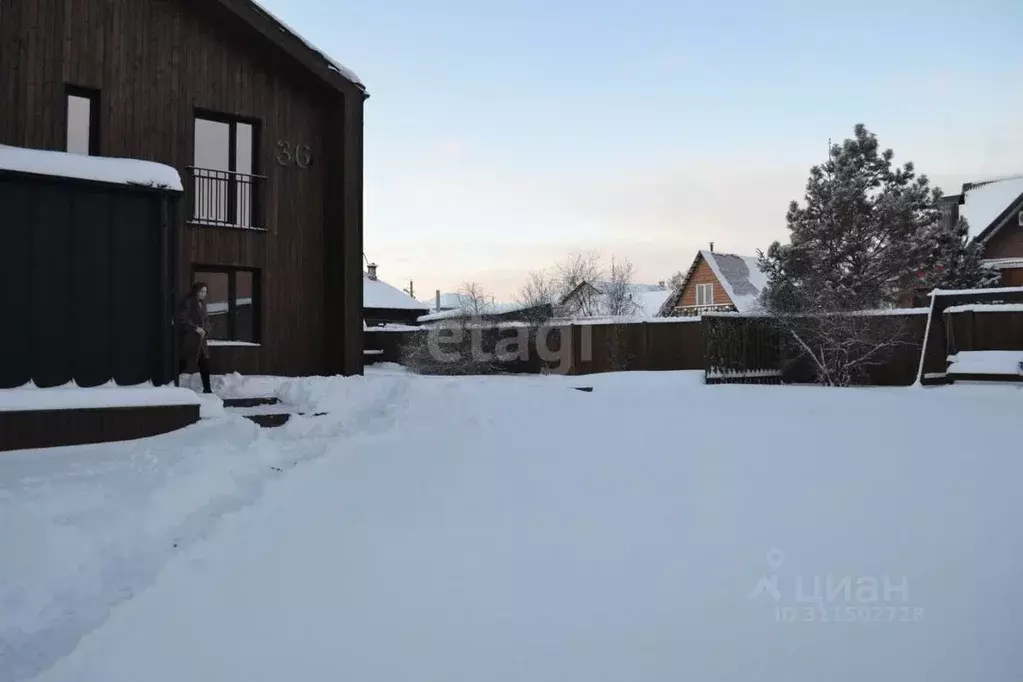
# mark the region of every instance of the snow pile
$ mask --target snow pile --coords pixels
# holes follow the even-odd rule
[[[415,310],[427,311],[429,307],[413,298],[404,292],[378,279],[371,279],[364,275],[363,280],[363,308],[386,309]]]
[[[0,145],[0,170],[21,172],[118,184],[133,185],[183,191],[180,175],[173,167],[141,160],[88,156],[61,152],[30,149]]]
[[[120,386],[110,383],[96,387],[84,388],[71,384],[59,387],[39,388],[32,384],[16,389],[0,389],[0,412],[109,408],[131,407],[195,405],[199,403],[193,391],[169,386],[155,387],[150,383],[138,386]]]
[[[1023,374],[1023,351],[962,351],[948,357],[947,361],[951,363],[947,371],[948,374],[965,374],[1010,375]]]
[[[232,424],[204,423],[188,444],[111,449],[50,458],[0,459],[0,541],[20,549],[1,569],[5,678],[53,665],[39,680],[352,680],[536,681],[688,680],[813,682],[1015,680],[1023,665],[1016,620],[1023,605],[1020,476],[1018,417],[1023,393],[1014,389],[838,389],[702,385],[699,372],[557,377],[444,378],[389,376],[280,385],[343,411],[256,438]],[[273,461],[274,446],[291,459],[325,453],[266,486],[259,501],[211,526],[207,484],[172,480],[165,469],[184,457],[231,487],[240,479],[224,463],[248,470],[238,451],[263,451]],[[186,528],[206,528],[206,540],[167,550],[176,514],[159,514],[137,478],[169,481],[159,501],[165,511],[197,507]],[[130,594],[140,563],[104,560],[133,543],[166,564],[152,585],[98,620],[101,608]],[[98,627],[78,641],[85,612]],[[255,482],[237,497],[254,502]]]
[[[975,238],[988,227],[1014,203],[1023,196],[1023,176],[988,182],[972,188],[965,193],[964,202],[960,207],[960,215],[968,220],[970,239]]]

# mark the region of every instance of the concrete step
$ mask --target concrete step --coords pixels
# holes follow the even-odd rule
[[[243,415],[248,419],[262,428],[277,428],[285,425],[290,419],[291,413],[276,413],[274,414],[257,414]]]
[[[223,403],[225,408],[240,408],[253,407],[265,405],[275,405],[279,404],[279,399],[275,397],[252,397],[250,398],[224,398]]]

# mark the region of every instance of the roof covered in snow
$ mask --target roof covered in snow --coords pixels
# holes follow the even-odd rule
[[[758,268],[758,257],[743,256],[705,251],[701,252],[739,312],[746,312],[752,309],[758,302],[760,294],[767,284],[767,276]]]
[[[535,306],[525,303],[514,302],[510,303],[480,303],[479,316],[489,316],[504,315],[528,309]],[[431,313],[418,318],[418,322],[426,322],[446,320],[472,316],[472,306],[468,304],[464,308],[460,307]]]
[[[429,310],[428,306],[416,300],[401,290],[378,279],[371,279],[364,274],[363,291],[363,307],[375,309],[406,310]]]
[[[962,197],[959,212],[969,223],[969,234],[971,239],[991,237],[1006,217],[1007,212],[1023,200],[1023,176],[1018,176],[966,185]]]
[[[756,308],[762,291],[767,286],[767,276],[759,269],[757,256],[746,256],[701,250],[698,254],[686,275],[681,287],[673,295],[666,298],[658,314],[664,317],[675,307],[701,259],[706,261],[739,313],[750,312]]]
[[[116,184],[148,187],[178,191],[183,191],[183,186],[177,170],[169,166],[148,161],[80,155],[62,152],[30,149],[0,145],[0,170],[19,172]]]
[[[561,303],[565,304],[587,287],[592,287],[598,294],[602,294],[614,286],[613,282],[601,280],[596,280],[592,281],[583,281],[561,298]],[[636,296],[652,292],[668,291],[665,287],[661,285],[636,283],[631,283],[626,286],[630,295]]]
[[[656,317],[661,308],[672,293],[672,290],[667,288],[660,288],[654,290],[638,293],[634,298],[640,308],[639,315],[646,317]]]
[[[324,61],[330,70],[339,74],[347,80],[365,91],[365,86],[356,73],[333,59],[325,53],[307,41],[293,29],[255,0],[248,0],[252,7],[258,12],[279,26],[281,30],[289,34],[295,39],[300,42],[302,46]]]
[[[438,312],[446,310],[458,309],[462,307],[463,295],[456,293],[440,293],[440,307],[437,306],[436,296],[423,300],[422,303],[432,312]]]

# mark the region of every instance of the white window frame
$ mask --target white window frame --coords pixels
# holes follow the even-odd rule
[[[696,284],[696,306],[710,306],[714,305],[713,300],[713,283]]]
[[[71,153],[87,156],[99,154],[99,92],[68,85],[65,90],[65,140],[64,151]]]

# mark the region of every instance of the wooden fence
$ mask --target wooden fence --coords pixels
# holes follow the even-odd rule
[[[813,370],[804,363],[787,362],[782,338],[760,317],[717,315],[694,320],[608,324],[575,324],[547,328],[545,347],[537,349],[534,338],[529,343],[526,360],[492,364],[488,371],[527,373],[552,372],[579,375],[618,371],[706,370],[708,383],[758,382],[812,382]],[[925,373],[944,374],[947,355],[960,350],[1023,350],[1023,312],[955,312],[935,321],[925,360]],[[885,317],[900,321],[904,336],[882,364],[869,368],[867,380],[870,385],[903,386],[915,382],[928,315],[917,312]],[[366,348],[384,352],[372,357],[377,361],[404,363],[409,348],[422,345],[428,331],[365,331]],[[496,339],[520,333],[507,328],[482,336],[486,348],[492,350]],[[469,353],[464,344],[461,352]]]

